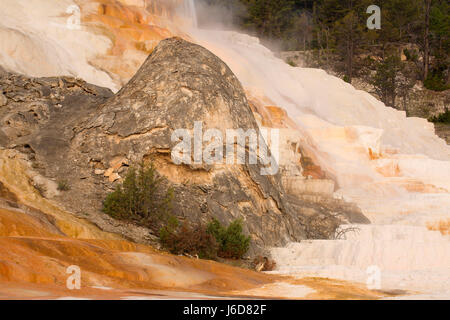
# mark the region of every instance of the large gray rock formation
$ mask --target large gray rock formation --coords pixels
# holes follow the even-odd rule
[[[109,90],[90,85],[72,78],[27,79],[23,77],[10,75],[0,79],[0,85],[8,103],[0,111],[2,126],[0,132],[0,145],[6,148],[14,148],[28,154],[33,166],[46,177],[55,181],[67,179],[71,190],[54,195],[48,195],[74,213],[95,223],[106,231],[118,232],[135,241],[146,242],[150,239],[145,229],[113,220],[101,212],[102,200],[124,176],[129,165],[144,160],[152,161],[159,172],[175,190],[174,212],[177,216],[192,222],[206,222],[215,217],[225,224],[237,218],[244,219],[245,231],[252,236],[252,253],[260,252],[264,247],[281,246],[290,241],[299,241],[306,238],[326,238],[342,221],[322,207],[298,200],[291,204],[284,192],[279,174],[261,175],[261,164],[186,164],[178,165],[172,160],[171,153],[176,143],[170,138],[176,129],[193,130],[195,122],[202,122],[203,130],[216,129],[224,133],[228,129],[258,130],[258,126],[250,109],[242,86],[227,66],[217,57],[202,47],[177,38],[173,38],[161,42],[132,79],[114,97]],[[346,216],[347,207],[340,212]]]

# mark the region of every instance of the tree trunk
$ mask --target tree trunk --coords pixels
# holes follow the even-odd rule
[[[328,58],[329,52],[329,32],[328,27],[325,28],[326,44],[326,56],[325,54],[327,66],[329,66],[329,56]]]
[[[424,53],[423,62],[424,66],[423,71],[423,78],[424,82],[427,78],[429,73],[429,63],[430,55],[429,36],[430,18],[430,14],[431,4],[432,0],[424,0],[425,2],[425,21],[424,42]]]
[[[350,84],[352,82],[353,74],[353,64],[354,48],[354,44],[352,39],[349,39],[348,43],[347,44],[347,50],[348,60],[347,67],[347,76]]]

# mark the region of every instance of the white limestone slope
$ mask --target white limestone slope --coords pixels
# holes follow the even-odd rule
[[[380,280],[378,289],[387,290],[400,290],[413,291],[430,294],[448,299],[450,298],[450,279],[448,275],[450,256],[450,241],[436,231],[429,231],[422,227],[390,225],[360,225],[356,226],[359,230],[348,233],[346,239],[329,241],[323,240],[305,241],[301,243],[291,243],[285,248],[272,249],[273,256],[279,265],[278,273],[302,276],[311,276],[337,278],[365,283],[375,274],[373,270],[379,270]]]
[[[302,143],[316,158],[320,165],[335,176],[340,188],[335,195],[357,203],[374,224],[369,226],[357,226],[360,230],[348,240],[312,241],[291,244],[286,248],[274,248],[272,252],[279,267],[278,272],[308,276],[323,276],[364,282],[368,279],[367,268],[376,265],[381,271],[382,289],[403,289],[425,291],[431,297],[449,297],[450,280],[450,237],[435,231],[430,231],[427,227],[449,222],[450,216],[450,147],[434,133],[434,126],[423,119],[406,117],[405,113],[388,107],[367,93],[357,90],[349,84],[320,70],[303,68],[293,68],[277,58],[267,49],[260,45],[258,39],[233,32],[194,30],[190,33],[200,43],[218,55],[229,65],[252,95],[262,95],[287,110],[290,117],[295,120],[303,137]]]
[[[76,4],[71,0],[2,0],[2,9],[0,13],[0,65],[6,69],[30,76],[58,76],[65,75],[79,77],[89,82],[114,89],[118,89],[108,74],[93,67],[89,62],[97,55],[104,55],[110,46],[109,38],[94,33],[83,27],[79,30],[67,27],[67,21],[70,16],[66,11]]]

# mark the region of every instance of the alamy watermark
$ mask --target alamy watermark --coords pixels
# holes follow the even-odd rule
[[[67,8],[66,13],[71,15],[70,16],[67,20],[66,24],[68,29],[75,30],[80,30],[81,28],[81,11],[79,6],[77,5],[72,5]]]
[[[80,290],[81,288],[81,270],[79,266],[75,265],[71,265],[66,269],[66,273],[71,275],[67,278],[66,283],[66,287],[70,290]]]
[[[69,6],[68,6],[65,12],[65,13],[69,15],[67,19],[65,24],[58,23],[54,22],[50,22],[51,25],[55,27],[67,29],[72,30],[80,30],[82,29],[81,24],[81,10],[79,6],[74,4]]]
[[[373,266],[369,266],[366,270],[367,278],[366,283],[367,289],[372,290],[381,290],[381,268],[375,265],[371,265]]]
[[[367,28],[370,30],[379,29],[377,30],[381,29],[381,10],[379,6],[375,5],[372,5],[367,8],[366,14],[371,14],[367,21]]]
[[[278,173],[279,167],[279,161],[280,133],[278,129],[266,129],[262,128],[259,132],[254,129],[227,129],[224,137],[222,130],[214,129],[203,130],[203,123],[200,121],[195,121],[193,130],[183,129],[178,129],[174,131],[171,137],[172,142],[177,143],[171,152],[172,162],[178,165],[184,164],[188,165],[241,164],[261,165],[260,175],[274,175]]]

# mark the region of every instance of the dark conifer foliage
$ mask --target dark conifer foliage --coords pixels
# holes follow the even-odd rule
[[[449,89],[450,7],[448,0],[276,0],[202,0],[208,4],[221,6],[234,13],[233,22],[241,28],[262,38],[267,45],[277,44],[281,50],[312,51],[319,67],[333,62],[335,69],[349,82],[362,72],[366,72],[368,67],[373,71],[393,66],[389,73],[395,73],[391,78],[408,77],[410,81],[419,80],[430,90],[440,91]],[[371,4],[381,7],[381,30],[371,30],[367,29],[367,20],[370,15],[366,11]],[[414,68],[392,64],[393,56],[399,57],[403,55],[407,57],[409,62]],[[379,84],[384,88],[389,84]],[[377,74],[378,82],[381,74]],[[368,55],[372,59],[365,59]],[[408,69],[406,73],[401,72]]]

